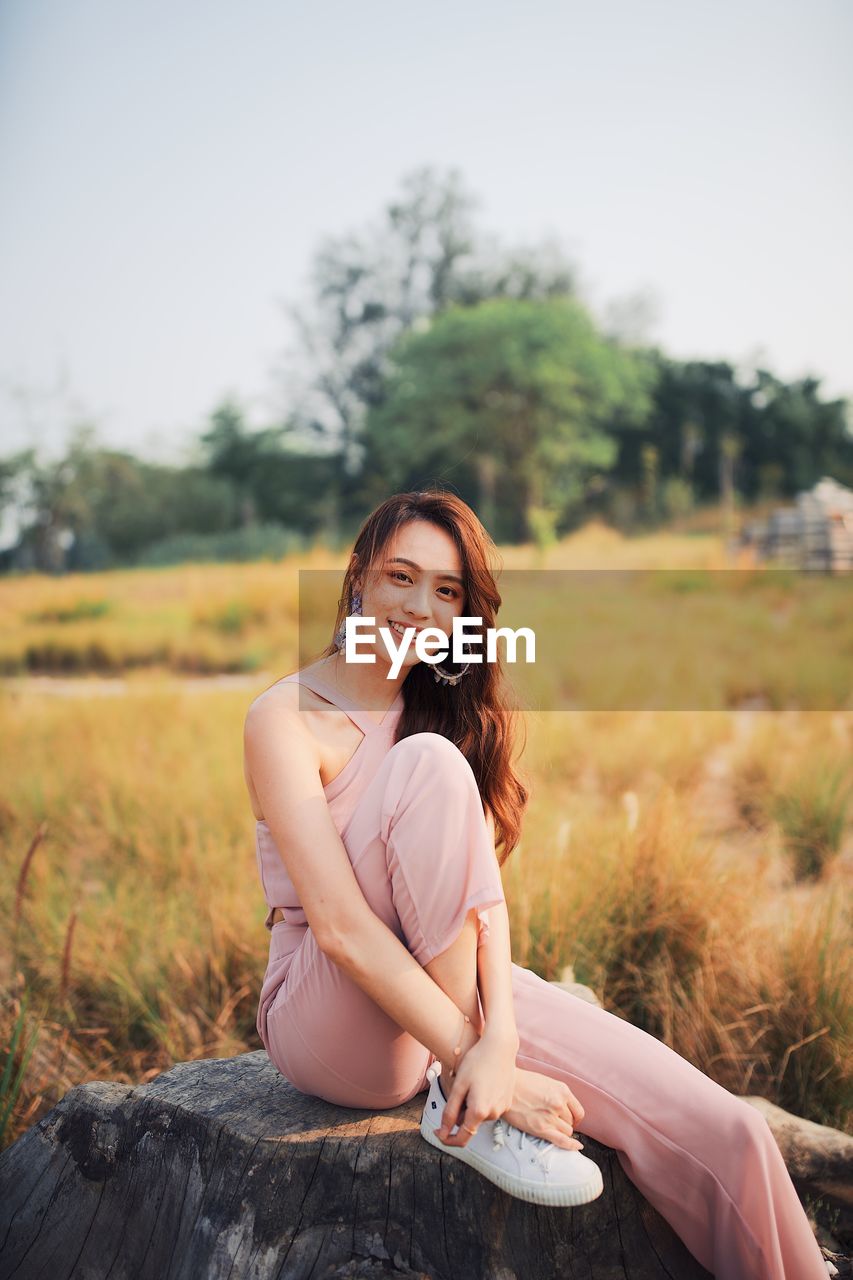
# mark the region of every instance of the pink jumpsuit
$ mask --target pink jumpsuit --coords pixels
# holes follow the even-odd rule
[[[520,1048],[517,1065],[565,1081],[586,1109],[582,1131],[616,1151],[621,1167],[704,1267],[720,1280],[826,1280],[827,1267],[765,1117],[649,1033],[512,963],[512,985]],[[402,690],[380,724],[311,672],[284,677],[301,682],[344,711],[365,735],[351,758],[324,790],[329,808],[368,904],[423,966],[456,938],[470,908],[478,907],[481,944],[488,931],[488,906],[504,901],[500,872],[473,771],[455,744],[438,733],[416,733],[394,744],[394,732],[403,704]],[[426,1071],[436,1056],[396,1023],[318,947],[266,823],[257,823],[257,861],[269,912],[269,961],[260,995],[256,1029],[273,1064],[299,1090],[344,1106],[383,1110],[399,1105],[427,1087]],[[270,923],[275,906],[282,907],[286,920]]]

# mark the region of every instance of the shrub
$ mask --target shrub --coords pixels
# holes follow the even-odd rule
[[[169,565],[195,561],[208,562],[242,562],[279,559],[295,551],[307,550],[308,544],[304,535],[277,524],[258,524],[228,531],[208,534],[190,533],[172,535],[151,544],[137,557],[137,565]]]
[[[795,775],[774,794],[771,813],[780,826],[793,861],[794,874],[797,880],[819,878],[830,858],[839,852],[847,819],[847,812],[853,798],[853,782],[843,764],[833,766],[818,755],[804,763],[802,771]]]

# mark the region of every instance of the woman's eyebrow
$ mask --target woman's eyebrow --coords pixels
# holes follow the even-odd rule
[[[396,563],[402,563],[408,565],[418,571],[421,571],[421,567],[415,562],[409,559],[402,557],[395,557],[385,562],[389,564]],[[447,572],[439,571],[439,577],[446,579],[450,579],[456,582],[462,587],[464,584],[462,578],[455,574]]]

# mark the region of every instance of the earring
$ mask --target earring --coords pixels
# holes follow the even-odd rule
[[[351,603],[349,611],[349,615],[361,615],[362,605],[362,597],[360,592],[354,592],[351,599]],[[334,639],[335,646],[339,650],[343,649],[345,642],[345,621],[336,633]]]
[[[469,671],[471,664],[467,664],[465,668],[454,674],[445,673],[438,663],[433,668],[433,675],[436,682],[446,685],[455,686],[464,675]]]
[[[473,664],[468,662],[461,670],[455,673],[446,672],[439,664],[434,664],[433,669],[433,674],[435,681],[444,685],[448,685],[455,686],[470,670]]]

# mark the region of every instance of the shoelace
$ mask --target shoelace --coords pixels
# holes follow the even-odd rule
[[[493,1149],[497,1149],[505,1144],[509,1136],[519,1134],[517,1146],[520,1153],[527,1146],[530,1151],[531,1158],[535,1159],[546,1172],[550,1172],[550,1165],[554,1149],[554,1144],[545,1138],[531,1135],[501,1118],[494,1120],[493,1141]]]
[[[521,1152],[526,1146],[529,1148],[531,1157],[537,1161],[545,1171],[549,1172],[554,1146],[550,1141],[541,1137],[531,1135],[501,1118],[497,1118],[493,1123],[493,1149],[498,1149],[506,1143],[508,1137],[518,1134],[517,1149]],[[439,1068],[435,1063],[428,1068],[427,1077],[432,1082],[439,1074]]]

